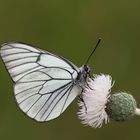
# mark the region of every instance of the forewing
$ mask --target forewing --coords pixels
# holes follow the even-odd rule
[[[1,55],[6,67],[12,78],[14,82],[16,82],[25,75],[35,70],[37,70],[48,67],[51,68],[55,67],[58,68],[58,67],[63,68],[70,70],[79,71],[77,67],[75,65],[63,58],[53,54],[46,51],[41,50],[36,48],[34,48],[28,45],[19,43],[5,43],[7,44],[3,44],[1,50]]]
[[[74,65],[70,62],[63,58],[42,50],[34,48],[30,46],[25,44],[15,43],[9,43],[2,45],[1,51],[1,55],[7,69],[14,82],[15,82],[14,91],[17,102],[22,111],[26,113],[29,117],[33,118],[38,121],[47,121],[55,118],[59,116],[67,107],[74,99],[80,92],[80,89],[76,86],[75,86],[74,82],[77,77],[79,69]]]

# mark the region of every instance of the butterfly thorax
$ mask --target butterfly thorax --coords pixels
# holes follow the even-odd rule
[[[90,71],[90,67],[87,65],[82,65],[84,66],[80,67],[80,70],[76,79],[76,83],[77,83],[82,87],[84,87],[87,79]]]

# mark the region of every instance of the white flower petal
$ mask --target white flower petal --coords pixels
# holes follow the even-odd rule
[[[88,85],[85,89],[85,90],[82,95],[82,100],[79,101],[80,110],[78,113],[79,118],[81,119],[83,124],[88,125],[92,127],[98,128],[96,127],[101,127],[103,122],[107,123],[109,120],[108,116],[105,110],[106,106],[106,104],[110,95],[109,94],[111,90],[112,85],[112,78],[110,75],[106,75],[102,74],[100,75],[95,75],[93,79],[89,79],[88,81]]]

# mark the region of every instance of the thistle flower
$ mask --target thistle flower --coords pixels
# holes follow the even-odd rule
[[[83,124],[88,125],[95,128],[100,127],[102,126],[103,122],[107,123],[109,122],[109,118],[116,121],[125,121],[131,118],[135,115],[134,114],[140,115],[140,109],[137,108],[137,105],[135,100],[132,95],[122,92],[114,94],[110,94],[112,86],[113,86],[114,82],[112,82],[112,78],[110,75],[106,75],[102,74],[100,75],[95,75],[93,79],[90,78],[87,83],[87,85],[83,93],[80,102],[79,100],[80,111],[78,112],[78,116],[82,121]]]

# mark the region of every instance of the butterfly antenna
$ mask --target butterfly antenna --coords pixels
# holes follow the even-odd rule
[[[88,63],[91,57],[92,56],[99,45],[100,41],[101,43],[101,38],[99,38],[97,43],[95,47],[89,56],[85,64],[89,64]]]

